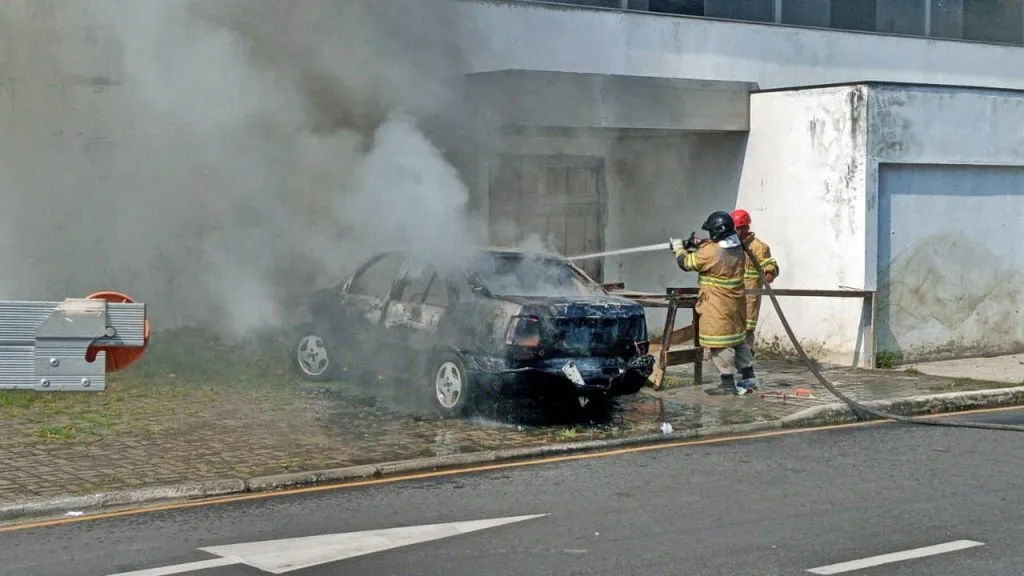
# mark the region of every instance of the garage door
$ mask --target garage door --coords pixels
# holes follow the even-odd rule
[[[503,155],[490,172],[490,220],[491,242],[497,245],[516,246],[531,234],[536,234],[551,248],[566,256],[599,251],[604,247],[602,210],[604,205],[603,182],[603,159],[590,157],[557,156]],[[602,281],[601,260],[589,260],[581,263],[581,267],[595,280]]]
[[[1024,235],[1024,168],[997,166],[891,165],[880,165],[879,188],[879,315],[877,327],[877,349],[901,353],[906,361],[1021,351],[1024,347],[1024,325],[1021,314],[1024,309],[1024,251],[1020,248]]]

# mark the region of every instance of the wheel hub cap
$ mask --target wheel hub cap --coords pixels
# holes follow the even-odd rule
[[[459,367],[452,362],[445,362],[438,369],[435,380],[435,389],[438,401],[444,407],[450,409],[456,406],[461,396],[462,382],[463,381]]]
[[[311,335],[305,337],[301,340],[297,349],[297,358],[300,366],[303,372],[311,376],[320,376],[326,371],[329,365],[329,360],[327,351],[323,339],[317,336]]]

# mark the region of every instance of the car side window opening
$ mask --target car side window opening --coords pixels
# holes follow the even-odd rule
[[[399,253],[389,253],[371,264],[356,277],[354,278],[350,288],[350,293],[374,297],[384,301],[388,299],[395,281],[404,263],[404,258]]]
[[[454,297],[456,302],[463,303],[473,302],[477,297],[469,280],[465,274],[457,274],[451,279],[452,287],[455,293]]]
[[[406,276],[399,300],[437,306],[448,306],[447,288],[443,277],[432,271],[425,271],[414,275]]]
[[[449,304],[449,298],[446,279],[441,274],[435,274],[432,283],[428,288],[424,304],[442,307],[447,307]]]

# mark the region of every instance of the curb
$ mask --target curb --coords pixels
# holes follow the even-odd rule
[[[880,412],[901,416],[915,416],[931,414],[953,413],[972,409],[995,408],[1007,406],[1024,405],[1024,386],[990,389],[926,395],[860,402],[864,406]],[[860,420],[849,406],[841,402],[811,407],[785,417],[780,420],[783,428],[807,427],[821,425],[850,423]]]
[[[415,459],[323,470],[269,475],[245,479],[235,478],[204,481],[94,494],[25,501],[0,507],[0,522],[66,514],[72,511],[86,515],[114,507],[148,504],[177,500],[200,499],[249,493],[256,493],[363,480],[376,480],[409,473],[448,470],[477,465],[530,459],[642,445],[654,445],[703,438],[722,437],[782,428],[779,421],[752,423],[612,439],[553,444]]]
[[[62,514],[72,511],[86,514],[114,507],[272,491],[353,481],[376,479],[415,472],[438,471],[483,464],[504,462],[643,445],[654,445],[703,438],[723,437],[755,432],[857,422],[859,418],[843,402],[811,407],[778,420],[623,438],[565,443],[406,460],[315,471],[269,475],[246,479],[234,478],[195,482],[71,497],[27,501],[0,507],[0,522]],[[957,412],[972,409],[1024,405],[1024,386],[1010,388],[968,391],[863,402],[864,406],[880,411],[905,416]]]

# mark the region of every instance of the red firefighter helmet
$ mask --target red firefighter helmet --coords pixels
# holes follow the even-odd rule
[[[749,214],[746,210],[740,209],[732,211],[731,216],[734,222],[735,227],[740,228],[738,227],[750,226],[751,222],[751,218]]]

